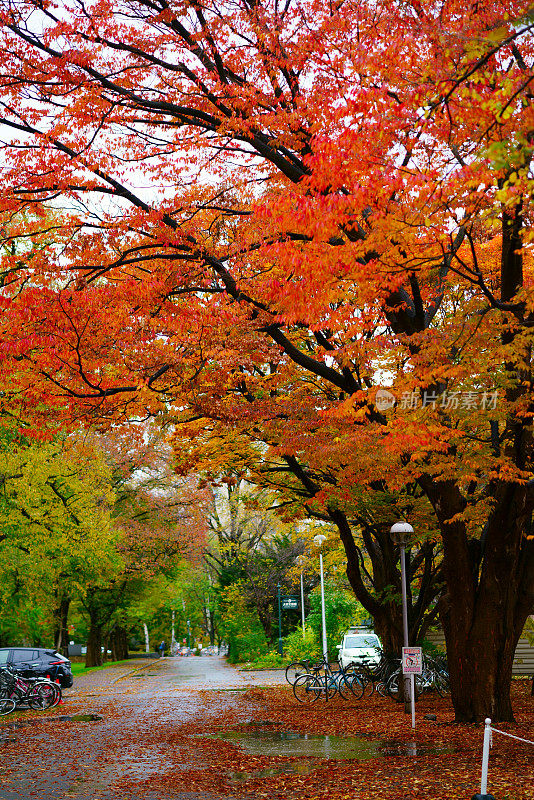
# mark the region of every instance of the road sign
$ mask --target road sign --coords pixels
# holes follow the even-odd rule
[[[282,610],[297,610],[299,607],[299,601],[297,596],[282,596],[281,599]]]
[[[402,670],[403,674],[422,674],[422,647],[402,647]]]

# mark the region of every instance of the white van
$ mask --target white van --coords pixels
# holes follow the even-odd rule
[[[377,665],[380,660],[381,644],[378,636],[372,631],[364,631],[356,629],[351,629],[344,635],[342,644],[337,646],[339,651],[338,660],[342,668],[346,668],[350,663],[367,663],[371,666]]]

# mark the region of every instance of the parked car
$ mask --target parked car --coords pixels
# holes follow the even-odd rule
[[[379,638],[374,632],[370,631],[365,632],[354,630],[350,630],[344,635],[342,644],[337,646],[339,651],[338,658],[340,665],[345,668],[352,663],[367,663],[372,666],[376,664],[380,661],[381,649],[381,644]]]
[[[16,671],[27,676],[44,677],[49,676],[54,682],[57,678],[64,689],[73,685],[73,676],[71,668],[71,662],[65,657],[53,649],[37,648],[13,647],[15,648],[0,648],[0,666],[8,664]]]

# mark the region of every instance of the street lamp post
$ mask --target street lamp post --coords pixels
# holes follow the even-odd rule
[[[278,648],[279,656],[283,656],[283,643],[281,623],[281,586],[279,583],[277,587],[278,609],[278,621],[279,625]]]
[[[304,559],[301,555],[297,559],[297,564],[301,567],[300,578],[300,583],[301,605],[302,634],[305,639],[305,620],[304,597],[303,570]]]
[[[400,521],[394,524],[391,528],[390,533],[394,542],[399,545],[400,549],[401,581],[402,605],[403,629],[403,635],[404,647],[409,647],[408,628],[407,600],[406,560],[405,551],[411,536],[414,532],[412,527],[408,522]],[[414,727],[414,710],[415,690],[413,673],[409,676],[403,676],[404,686],[405,709],[408,713],[408,700],[410,701],[412,717],[412,727]]]
[[[315,546],[319,548],[320,572],[321,596],[322,622],[322,642],[323,658],[326,664],[328,662],[328,654],[326,630],[325,607],[324,582],[323,561],[321,547],[326,540],[326,536],[319,534],[313,538]]]

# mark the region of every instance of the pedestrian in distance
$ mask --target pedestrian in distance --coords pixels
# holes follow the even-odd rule
[[[160,653],[160,657],[163,657],[164,655],[166,645],[164,639],[160,644],[158,648]]]

